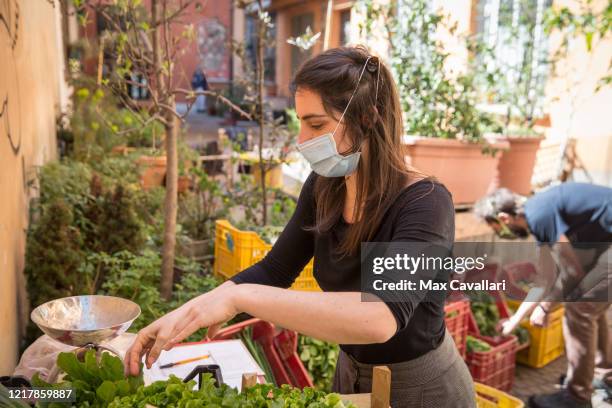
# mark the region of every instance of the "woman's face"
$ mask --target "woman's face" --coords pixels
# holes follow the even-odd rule
[[[300,122],[300,131],[298,137],[298,143],[303,143],[316,137],[329,133],[333,133],[338,123],[337,119],[341,117],[341,112],[333,111],[335,118],[331,116],[325,111],[321,98],[319,94],[308,89],[298,88],[295,94],[295,103],[297,116]],[[341,153],[349,151],[351,147],[351,140],[345,136],[345,128],[343,122],[338,127],[334,136],[338,152]]]

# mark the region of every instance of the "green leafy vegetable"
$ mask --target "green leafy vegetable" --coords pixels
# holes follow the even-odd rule
[[[486,292],[471,292],[469,295],[471,300],[470,304],[473,315],[481,335],[488,336],[494,336],[498,335],[497,329],[497,325],[500,319],[498,308],[492,296]]]
[[[513,333],[517,336],[519,344],[522,345],[527,343],[531,340],[530,339],[529,331],[525,328],[521,326],[520,326],[515,329]]]
[[[498,324],[500,320],[499,309],[494,299],[489,293],[483,292],[470,292],[469,295],[471,299],[471,310],[481,335],[492,337],[500,335],[498,328]],[[529,340],[529,332],[523,327],[518,326],[513,332],[513,333],[518,339],[519,344],[526,344]]]
[[[267,382],[272,384],[276,384],[275,378],[273,372],[265,354],[261,347],[253,340],[252,335],[252,329],[249,327],[241,332],[240,336],[245,345],[257,363],[264,371],[265,377]]]
[[[64,388],[72,388],[76,390],[76,403],[36,403],[39,408],[73,407],[84,408],[145,408],[149,405],[158,408],[198,408],[202,407],[217,408],[228,407],[263,408],[356,408],[354,404],[343,402],[339,394],[330,394],[310,388],[302,390],[286,385],[279,387],[272,384],[259,384],[245,390],[241,393],[226,384],[217,387],[211,374],[203,374],[201,387],[197,390],[195,381],[185,382],[172,374],[168,380],[155,382],[147,386],[143,385],[142,376],[125,378],[122,361],[117,357],[104,353],[97,361],[94,350],[88,350],[81,362],[75,353],[60,353],[57,363],[65,375],[60,383],[48,384],[37,375],[32,379],[33,386],[57,389]],[[2,388],[0,388],[0,407],[5,396]],[[23,407],[14,404],[8,407]]]
[[[337,360],[339,353],[339,348],[337,344],[330,343],[312,338],[307,336],[299,336],[298,345],[298,353],[301,359],[313,380],[315,387],[320,390],[325,391],[330,391],[335,371]]]
[[[486,352],[491,350],[491,346],[487,343],[483,341],[472,336],[468,335],[467,338],[467,351],[468,353],[477,352]]]
[[[123,397],[133,394],[143,383],[142,377],[131,377],[126,379],[122,361],[117,357],[103,352],[98,362],[95,350],[88,350],[84,356],[84,361],[80,361],[75,353],[59,353],[56,365],[66,374],[61,383],[50,384],[44,381],[36,373],[32,379],[32,386],[57,389],[68,388],[74,388],[76,393],[76,403],[37,403],[37,407],[46,407],[51,408],[59,406],[85,407],[98,408],[106,407],[117,397]]]
[[[325,408],[357,408],[351,403],[344,403],[338,394],[329,394],[309,388],[302,390],[286,385],[279,387],[269,384],[258,384],[245,390],[241,393],[225,384],[217,388],[210,373],[202,376],[202,384],[199,390],[195,389],[196,382],[192,381],[185,383],[180,379],[172,375],[167,381],[158,381],[148,386],[139,388],[137,392],[133,395],[117,398],[110,404],[108,408],[145,408],[148,403],[158,408],[175,407],[250,407],[255,408],[294,407]]]

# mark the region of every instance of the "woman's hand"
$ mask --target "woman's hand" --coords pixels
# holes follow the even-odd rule
[[[238,312],[235,303],[237,287],[233,282],[227,282],[212,291],[201,295],[189,301],[182,306],[165,315],[138,332],[137,337],[127,352],[125,358],[125,370],[127,375],[139,375],[141,357],[146,354],[146,364],[148,368],[156,361],[162,350],[169,350],[176,344],[201,328],[208,327],[207,337],[213,337],[222,324],[234,317]]]

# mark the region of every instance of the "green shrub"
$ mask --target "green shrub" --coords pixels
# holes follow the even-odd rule
[[[102,185],[101,178],[85,164],[69,160],[44,165],[40,170],[40,197],[32,205],[32,217],[28,231],[25,269],[32,307],[55,298],[88,293],[95,293],[104,278],[103,271],[88,269],[83,263],[89,253],[107,252],[112,253],[125,249],[135,252],[142,250],[147,238],[147,231],[138,211],[143,211],[140,204],[144,199],[137,196],[118,182],[109,190]]]
[[[218,182],[206,174],[203,170],[196,168],[192,168],[190,172],[195,181],[194,190],[183,194],[179,198],[179,206],[178,221],[182,227],[182,232],[191,238],[197,240],[203,240],[208,239],[214,236],[215,220],[226,217],[231,206],[230,201],[225,199],[226,193],[220,186]]]
[[[140,179],[139,174],[139,169],[135,159],[132,155],[128,156],[120,156],[108,155],[97,161],[87,162],[93,171],[100,175],[103,185],[109,188],[118,183],[129,185],[139,186]]]
[[[94,175],[91,185],[90,199],[87,205],[85,215],[88,222],[88,227],[86,231],[86,242],[87,250],[93,252],[104,252],[112,254],[119,251],[126,250],[136,253],[143,249],[145,241],[145,234],[142,221],[140,220],[136,211],[136,201],[132,193],[120,184],[116,185],[113,190],[103,191],[98,177]]]
[[[477,107],[478,100],[478,90],[473,72],[450,74],[447,65],[449,55],[438,35],[442,29],[447,29],[451,35],[457,34],[457,26],[449,21],[447,16],[433,10],[428,0],[403,0],[386,4],[370,0],[360,0],[359,6],[366,17],[361,28],[364,35],[369,35],[373,32],[375,23],[382,18],[385,22],[384,33],[390,47],[390,63],[397,86],[404,119],[405,134],[450,139],[458,138],[474,142],[481,142],[485,132],[502,130],[492,116],[480,111]]]
[[[86,279],[79,275],[79,268],[84,254],[83,247],[83,239],[79,229],[74,226],[74,217],[71,206],[62,200],[59,199],[47,206],[35,226],[28,232],[25,272],[31,305],[36,306],[49,300],[79,293],[87,293]]]
[[[32,210],[35,216],[40,216],[46,206],[57,201],[62,201],[70,207],[74,217],[73,221],[75,225],[82,225],[84,221],[84,213],[89,197],[90,182],[92,175],[91,169],[86,164],[70,160],[64,160],[57,162],[51,162],[41,167],[38,172],[39,186],[39,198],[33,203]]]
[[[73,145],[69,150],[73,158],[81,161],[92,162],[101,160],[114,147],[118,145],[126,145],[132,147],[138,147],[155,148],[161,141],[163,133],[163,126],[157,122],[149,122],[149,116],[145,111],[135,112],[119,107],[119,102],[111,95],[106,94],[97,85],[86,79],[75,84],[76,91],[73,99],[74,109],[70,123],[70,136],[66,136],[66,129],[61,129],[62,139],[68,139]]]

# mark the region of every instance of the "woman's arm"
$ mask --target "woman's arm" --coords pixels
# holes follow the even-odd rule
[[[226,293],[229,307],[237,313],[243,312],[282,327],[324,340],[344,344],[365,344],[385,342],[393,336],[397,329],[396,322],[389,308],[382,301],[363,302],[361,292],[310,292],[296,291],[255,284],[236,285]],[[209,307],[206,299],[192,303],[193,313],[198,318],[187,320],[171,342],[176,343],[181,341],[199,328],[217,324],[209,319],[202,311]],[[214,337],[214,333],[209,333],[209,337]]]
[[[234,296],[234,302],[239,310],[273,323],[282,327],[324,340],[342,344],[365,344],[386,342],[396,333],[397,324],[389,308],[382,302],[375,301],[369,302],[362,301],[362,292],[306,292],[285,290],[261,285],[246,284],[237,286]]]
[[[126,373],[137,375],[142,355],[147,354],[146,363],[149,368],[158,358],[162,350],[168,350],[201,327],[209,327],[209,336],[213,337],[222,324],[241,312],[245,312],[283,327],[329,341],[347,344],[360,344],[385,342],[394,335],[397,329],[396,320],[388,307],[383,302],[362,302],[361,293],[355,292],[301,292],[254,284],[237,285],[229,280],[212,291],[198,296],[139,331],[136,339],[126,354],[125,361]]]

